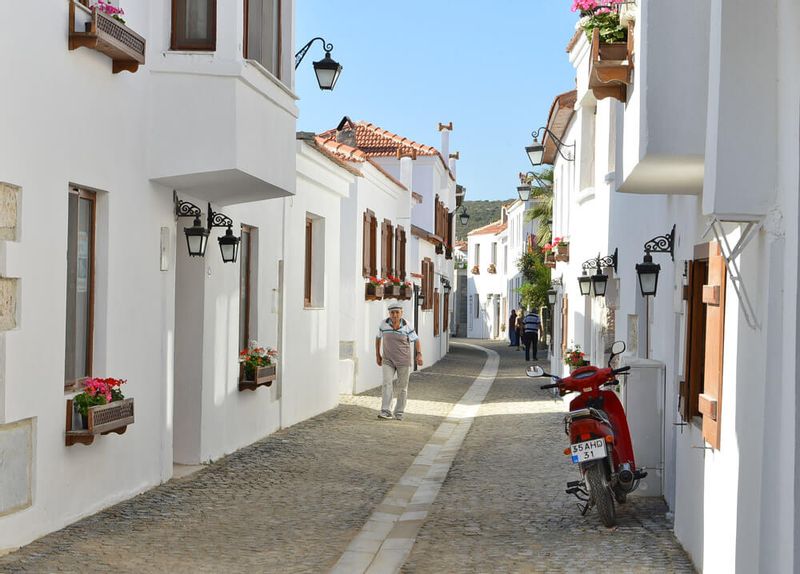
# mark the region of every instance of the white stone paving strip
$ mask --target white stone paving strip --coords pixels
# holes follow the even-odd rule
[[[398,572],[410,554],[417,534],[431,507],[474,419],[495,378],[499,363],[499,355],[493,350],[465,343],[457,345],[484,351],[488,356],[482,371],[459,401],[454,406],[397,484],[390,490],[331,570],[335,574],[386,574]]]

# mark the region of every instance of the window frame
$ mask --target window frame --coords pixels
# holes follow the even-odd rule
[[[172,0],[171,5],[171,21],[170,50],[179,51],[216,52],[217,30],[217,0],[208,0],[210,4],[209,8],[210,16],[210,37],[206,43],[188,43],[178,38],[178,29],[177,25],[178,19],[179,4],[183,3],[184,9],[187,0]]]
[[[68,197],[74,194],[78,199],[78,207],[81,199],[91,202],[91,222],[88,248],[89,252],[89,262],[87,270],[89,275],[87,286],[89,292],[87,308],[85,339],[86,350],[85,363],[85,375],[72,379],[66,377],[67,328],[65,316],[65,378],[64,383],[65,389],[73,388],[76,383],[84,378],[92,376],[94,355],[94,339],[96,267],[97,208],[97,193],[77,186],[69,186]],[[67,281],[69,281],[69,270],[71,263],[68,259],[67,264]],[[75,263],[76,270],[75,275],[77,279],[77,253]],[[69,222],[68,226],[67,241],[69,241]],[[67,295],[69,292],[69,285],[67,284]],[[76,226],[75,233],[79,231]],[[67,309],[69,306],[69,301],[67,301]]]
[[[277,27],[277,37],[275,45],[276,57],[275,63],[276,69],[272,71],[271,67],[267,66],[260,60],[253,58],[249,55],[249,5],[252,0],[243,0],[244,21],[242,49],[243,58],[257,62],[278,79],[282,80],[283,35],[283,28],[282,21],[284,8],[283,5],[283,0],[274,0],[277,5],[276,15]],[[262,2],[267,0],[261,0]]]
[[[305,250],[304,273],[304,308],[312,308],[313,282],[313,219],[307,216],[305,217]]]
[[[395,275],[394,268],[394,260],[393,256],[394,248],[394,228],[390,220],[384,219],[382,223],[381,268],[382,277],[387,278],[389,274]]]
[[[240,345],[244,343],[240,350],[247,348],[251,338],[250,319],[252,304],[252,274],[253,260],[252,253],[254,227],[245,224],[241,224],[241,244],[239,249],[240,257],[240,329],[243,318],[245,323],[244,330],[244,341],[242,341],[240,335]],[[242,309],[242,295],[241,291],[242,281],[241,273],[244,273],[244,283],[246,290],[246,294],[244,297],[244,309]],[[245,269],[245,258],[248,260]]]
[[[406,260],[407,242],[405,230],[402,226],[398,225],[395,232],[395,259],[395,275],[403,281],[405,281],[407,272],[406,269]]]

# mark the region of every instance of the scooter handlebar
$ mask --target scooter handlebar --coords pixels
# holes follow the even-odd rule
[[[616,369],[615,369],[611,372],[616,375],[617,374],[623,373],[629,371],[631,367],[629,366],[623,366],[623,367]]]
[[[552,384],[548,384],[542,385],[541,384],[540,389],[544,390],[545,389],[558,388],[560,384],[556,383],[550,383]]]

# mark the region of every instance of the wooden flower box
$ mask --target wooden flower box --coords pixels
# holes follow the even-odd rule
[[[384,296],[384,286],[380,285],[376,285],[369,283],[365,283],[365,300],[369,301],[382,299]]]
[[[399,298],[400,296],[402,287],[398,285],[391,285],[384,287],[384,299],[393,298]]]
[[[480,274],[479,266],[477,265],[476,265],[472,267],[471,272],[472,275],[476,275]]]
[[[494,274],[496,273],[496,268],[495,264],[490,264],[487,268],[487,273]]]
[[[260,386],[271,386],[272,382],[276,380],[276,365],[272,365],[256,368],[255,377],[248,379],[245,370],[245,366],[242,362],[240,365],[239,382],[239,391],[248,390],[255,390]]]
[[[80,47],[85,47],[96,50],[108,56],[112,61],[112,72],[116,74],[122,71],[136,72],[139,66],[145,63],[145,54],[146,40],[123,24],[112,17],[85,6],[76,0],[71,0],[69,7],[69,49],[74,50]]]
[[[555,261],[564,262],[569,262],[569,244],[564,244],[560,243],[556,246]]]
[[[75,410],[72,399],[67,399],[66,412],[66,431],[65,442],[66,446],[71,446],[77,443],[88,445],[92,444],[96,435],[113,433],[124,434],[128,425],[134,423],[134,398],[127,398],[119,401],[115,401],[102,405],[94,406],[89,408],[82,428],[77,428],[77,422],[74,418]]]
[[[633,21],[628,23],[628,37],[627,42],[610,43],[600,43],[599,29],[594,29],[592,37],[592,44],[590,58],[590,73],[589,86],[595,96],[598,100],[610,97],[617,99],[623,102],[627,101],[627,87],[631,80],[631,75],[633,68],[633,48],[634,44]]]
[[[406,300],[410,300],[412,296],[413,292],[413,287],[407,286],[400,286],[400,294],[397,299]]]

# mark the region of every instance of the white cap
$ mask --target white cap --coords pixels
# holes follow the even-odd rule
[[[389,311],[396,310],[402,310],[403,308],[402,304],[398,302],[393,302],[388,305],[388,309]]]

